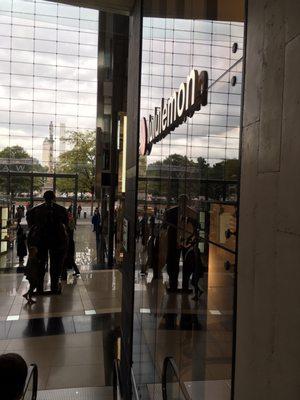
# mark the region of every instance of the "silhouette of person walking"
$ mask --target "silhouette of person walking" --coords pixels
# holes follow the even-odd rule
[[[67,233],[68,221],[68,215],[66,209],[55,202],[55,195],[53,191],[49,190],[44,193],[44,198],[45,202],[33,208],[27,212],[27,221],[29,228],[36,226],[39,232],[38,251],[40,262],[40,270],[38,287],[37,289],[38,293],[43,293],[45,268],[48,258],[48,253],[50,256],[50,267],[51,293],[60,295],[61,291],[60,278],[62,273],[62,269],[68,245],[68,237]]]
[[[100,228],[101,222],[101,218],[100,213],[98,207],[97,207],[94,212],[94,214],[92,218],[93,232],[97,232]]]
[[[23,228],[20,224],[18,224],[17,229],[16,241],[17,245],[17,255],[19,259],[19,264],[22,265],[24,261],[24,257],[27,255],[26,240],[26,235]]]
[[[74,276],[79,276],[80,272],[77,266],[75,259],[75,250],[74,231],[76,228],[76,223],[74,218],[72,212],[68,212],[68,219],[69,221],[67,229],[68,239],[68,247],[64,263],[62,274],[62,280],[67,280],[67,270],[70,269],[74,269]]]

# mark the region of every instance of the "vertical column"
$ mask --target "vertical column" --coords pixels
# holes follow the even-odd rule
[[[122,339],[121,362],[121,374],[124,393],[124,399],[131,399],[131,377],[132,355],[133,316],[134,288],[135,243],[136,216],[137,196],[138,160],[139,126],[140,94],[141,58],[142,22],[142,4],[141,0],[137,0],[130,15],[129,30],[128,76],[127,99],[127,130],[128,134],[127,139],[126,191],[125,198],[125,208],[124,215],[128,222],[128,251],[124,253],[122,291]]]
[[[99,16],[98,41],[98,63],[97,80],[98,84],[97,91],[97,116],[96,139],[96,163],[95,186],[95,193],[96,201],[101,202],[101,220],[102,226],[101,237],[99,245],[97,248],[97,262],[104,263],[105,259],[104,251],[105,249],[105,238],[107,231],[107,226],[106,217],[107,213],[106,198],[106,187],[107,183],[105,177],[109,176],[110,168],[110,162],[108,150],[109,146],[110,106],[108,96],[111,92],[107,89],[110,85],[110,53],[106,48],[109,26],[106,13],[100,11]],[[105,105],[105,99],[107,104]]]
[[[118,151],[117,146],[118,124],[119,113],[126,111],[126,101],[127,69],[123,67],[126,65],[128,53],[128,17],[106,13],[100,13],[99,24],[98,69],[98,94],[97,117],[96,156],[96,199],[101,200],[102,232],[102,237],[100,241],[98,262],[104,262],[104,238],[108,239],[108,255],[107,266],[111,268],[114,263],[115,207],[116,197],[118,162]]]
[[[127,71],[125,67],[128,55],[128,18],[120,15],[113,15],[113,53],[112,57],[113,63],[112,68],[113,72],[112,77],[112,113],[111,130],[110,153],[110,159],[111,163],[110,167],[111,173],[111,181],[109,197],[109,219],[108,252],[108,267],[113,267],[114,261],[114,246],[115,224],[115,203],[117,198],[116,194],[118,182],[118,150],[117,146],[118,126],[119,115],[121,111],[126,111],[126,101]]]
[[[73,214],[75,221],[77,218],[77,211],[78,195],[78,174],[75,175],[74,190],[74,201]]]
[[[33,207],[34,205],[33,193],[34,191],[34,174],[35,173],[31,172],[30,179],[30,207]]]

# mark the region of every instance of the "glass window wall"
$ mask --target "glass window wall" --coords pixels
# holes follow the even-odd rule
[[[14,224],[13,206],[20,204],[28,205],[32,193],[36,200],[40,199],[42,192],[55,186],[61,201],[67,206],[75,197],[75,180],[58,179],[56,183],[51,179],[37,179],[32,188],[30,178],[25,179],[20,186],[20,177],[11,179],[9,174],[24,173],[79,173],[79,196],[91,198],[94,184],[95,142],[97,95],[98,15],[98,11],[41,0],[1,0],[0,5],[0,172],[2,178],[0,188],[2,201],[9,206],[11,220]]]
[[[199,71],[206,70],[208,74],[208,104],[161,140],[153,144],[150,155],[140,156],[139,167],[137,227],[136,240],[136,271],[133,348],[133,368],[136,381],[145,398],[160,398],[164,358],[173,357],[179,371],[180,380],[192,398],[210,399],[215,390],[221,392],[224,399],[230,398],[230,385],[232,373],[233,305],[235,268],[237,196],[239,177],[239,136],[242,72],[243,36],[243,23],[222,21],[143,17],[143,25],[141,93],[141,108],[140,117],[148,118],[161,103],[161,98],[168,99],[194,68]],[[180,387],[173,384],[175,392]],[[237,52],[232,50],[236,42]]]
[[[2,0],[0,6],[0,77],[1,81],[0,92],[0,133],[2,138],[0,152],[0,159],[10,159],[9,153],[5,158],[3,151],[17,145],[22,148],[31,162],[29,171],[55,171],[60,169],[60,156],[73,145],[67,140],[70,132],[95,131],[96,113],[98,22],[98,11],[79,8],[41,0]],[[33,157],[36,151],[45,153],[38,158]],[[50,165],[49,150],[53,151],[53,158]],[[2,166],[6,166],[2,160]]]

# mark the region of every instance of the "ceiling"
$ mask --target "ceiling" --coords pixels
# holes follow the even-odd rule
[[[83,7],[91,8],[114,13],[125,14],[129,15],[130,11],[132,8],[135,0],[47,0],[51,1],[67,4]]]
[[[144,16],[177,18],[198,19],[208,19],[226,21],[244,21],[244,0],[144,0]],[[129,15],[136,0],[47,0],[61,3],[84,7],[96,9],[103,11],[114,13]]]

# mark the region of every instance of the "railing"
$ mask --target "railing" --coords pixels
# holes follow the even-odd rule
[[[113,400],[122,400],[122,390],[120,374],[120,361],[119,359],[115,359],[114,361],[114,365],[113,384]]]
[[[173,357],[166,357],[163,364],[162,379],[162,392],[163,400],[192,400],[184,384],[180,378],[178,369]]]
[[[38,372],[37,365],[33,364],[31,364],[28,370],[28,372],[25,384],[22,400],[36,400],[37,398],[38,377]]]
[[[114,367],[113,388],[113,400],[121,400],[123,399],[123,395],[121,382],[120,371],[120,360],[115,358],[114,363]],[[137,387],[132,367],[131,369],[131,373],[132,391],[132,396],[134,400],[139,400],[140,398]]]
[[[132,367],[131,370],[131,378],[132,386],[133,398],[134,400],[138,400],[140,399],[140,395],[139,394],[138,389],[135,378],[134,373]]]

